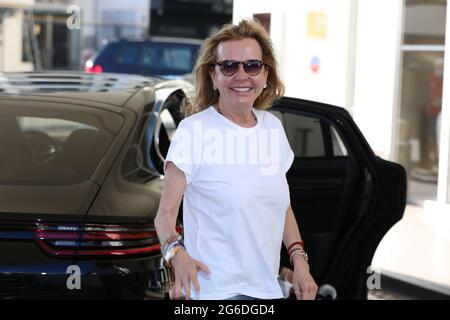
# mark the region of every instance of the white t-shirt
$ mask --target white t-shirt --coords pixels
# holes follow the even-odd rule
[[[283,296],[277,279],[286,212],[290,204],[289,190],[285,174],[291,165],[294,157],[280,120],[269,112],[252,108],[257,117],[257,124],[251,128],[243,128],[220,114],[214,107],[210,107],[182,120],[172,139],[166,161],[171,161],[185,173],[187,184],[183,200],[183,209],[184,239],[186,248],[191,257],[200,261],[209,267],[212,274],[208,275],[201,271],[197,273],[200,285],[200,294],[196,295],[195,290],[191,290],[192,299],[225,299],[241,294],[263,299],[275,299]]]

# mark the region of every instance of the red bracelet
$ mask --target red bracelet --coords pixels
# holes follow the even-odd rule
[[[293,246],[297,245],[301,245],[301,246],[304,250],[304,242],[302,239],[301,241],[292,243],[287,249],[288,255],[290,255],[290,251]]]

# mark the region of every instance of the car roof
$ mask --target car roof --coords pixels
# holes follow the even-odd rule
[[[81,72],[25,72],[21,73],[0,73],[0,94],[4,97],[39,97],[39,99],[50,98],[62,98],[83,101],[84,104],[95,103],[99,103],[118,107],[122,107],[134,94],[145,87],[153,87],[164,80],[155,78],[131,75],[106,73],[98,74],[89,74]]]
[[[200,46],[202,44],[203,40],[199,39],[183,38],[173,37],[160,37],[154,36],[156,37],[151,37],[143,39],[132,39],[130,38],[114,40],[113,40],[108,43],[124,43],[122,42],[131,43],[148,43],[155,42],[164,43],[185,44],[194,45],[198,45]]]

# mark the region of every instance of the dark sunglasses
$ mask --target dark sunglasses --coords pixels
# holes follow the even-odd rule
[[[259,74],[262,70],[264,65],[264,61],[253,59],[244,61],[227,60],[219,61],[214,65],[218,65],[220,70],[223,75],[228,76],[232,76],[237,73],[239,69],[239,65],[242,64],[245,71],[247,75],[251,76],[255,76]]]

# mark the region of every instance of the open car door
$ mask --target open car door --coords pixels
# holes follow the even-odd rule
[[[406,202],[406,173],[401,165],[383,160],[375,155],[349,114],[345,109],[310,101],[288,98],[284,98],[275,104],[270,111],[282,121],[290,144],[295,154],[295,159],[287,175],[290,191],[291,201],[310,260],[311,273],[318,285],[329,284],[336,288],[338,299],[367,299],[367,279],[371,274],[368,270],[378,244],[389,229],[402,218]],[[282,252],[282,262],[289,264],[284,246]]]

